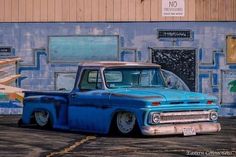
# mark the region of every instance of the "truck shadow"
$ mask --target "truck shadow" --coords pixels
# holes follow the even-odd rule
[[[143,138],[147,139],[156,138],[174,138],[176,137],[187,138],[192,136],[174,135],[166,135],[150,136],[146,136],[142,135],[139,133],[137,133],[127,136],[122,135],[114,133],[104,134],[91,133],[78,131],[72,130],[53,129],[42,129],[35,124],[27,125],[23,125],[19,126],[18,123],[18,122],[20,118],[19,116],[0,116],[1,120],[0,121],[0,126],[2,126],[14,128],[20,128],[24,129],[21,131],[26,131],[26,132],[30,131],[31,132],[35,130],[35,132],[40,131],[38,130],[44,131],[50,133],[60,133],[69,134],[74,133],[72,134],[77,134],[85,136],[92,136],[110,138],[137,138],[141,139]],[[199,134],[196,136],[207,136],[216,135],[213,133],[210,133],[206,134]],[[26,129],[28,130],[23,130]]]

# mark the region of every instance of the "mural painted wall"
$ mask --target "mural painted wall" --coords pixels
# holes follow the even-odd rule
[[[21,114],[22,112],[22,105],[21,101],[23,100],[23,96],[22,89],[14,87],[16,86],[15,80],[21,76],[17,74],[17,66],[20,59],[20,58],[15,57],[10,53],[8,53],[8,52],[12,52],[12,48],[0,48],[0,52],[1,52],[6,55],[0,55],[0,115],[5,114]]]
[[[152,63],[160,64],[163,69],[170,71],[174,73],[184,81],[191,90],[192,91],[196,91],[196,50],[194,49],[187,49],[181,48],[179,49],[175,48],[173,49],[157,48],[151,50],[152,59]]]
[[[224,107],[221,114],[236,115],[236,94],[235,90],[236,70],[236,63],[227,64],[226,59],[226,35],[236,35],[236,22],[158,22],[146,23],[141,23],[0,23],[0,46],[12,46],[15,50],[15,55],[20,57],[24,60],[20,64],[18,71],[21,75],[17,82],[18,86],[26,89],[49,90],[60,89],[62,86],[61,78],[64,77],[68,78],[71,75],[65,75],[66,73],[70,74],[76,72],[78,64],[70,63],[66,60],[60,63],[54,63],[49,60],[48,55],[48,36],[67,36],[90,35],[119,35],[119,49],[120,53],[119,60],[139,60],[146,62],[151,61],[150,54],[150,48],[185,48],[196,49],[197,56],[196,59],[196,81],[195,85],[196,91],[211,94],[217,96]],[[156,31],[161,29],[182,29],[191,30],[193,34],[192,40],[179,40],[173,41],[169,40],[158,40]],[[138,52],[135,56],[135,59],[131,53],[123,53],[128,50]],[[72,83],[71,80],[66,82]]]

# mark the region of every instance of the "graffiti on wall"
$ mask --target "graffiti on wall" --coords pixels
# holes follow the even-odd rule
[[[195,87],[196,67],[196,53],[195,49],[185,49],[177,48],[173,49],[169,48],[154,48],[156,49],[151,49],[152,57],[152,63],[155,63],[161,65],[162,68],[166,70],[170,71],[177,75],[178,77],[182,79],[191,91],[195,91]]]
[[[236,100],[236,71],[234,70],[222,70],[221,72],[222,78],[222,82],[225,82],[221,84],[222,88],[221,93],[221,99],[222,103],[233,104]]]
[[[14,57],[4,58],[6,57],[5,55],[0,57],[0,114],[21,114],[22,112],[22,106],[20,102],[22,102],[23,98],[23,96],[22,89],[15,87],[16,84],[15,83],[18,77],[19,79],[20,75],[16,73],[17,65],[20,60],[20,58]]]
[[[227,53],[226,57],[227,63],[232,64],[236,64],[236,36],[229,35],[226,37],[227,44],[226,46],[227,50],[226,50],[227,52],[226,55]]]
[[[236,92],[236,80],[233,80],[228,83],[229,91],[232,92]]]
[[[40,57],[43,56],[47,56],[47,54],[45,50],[46,49],[34,49],[32,53],[33,55],[33,63],[31,64],[20,63],[18,68],[17,71],[20,74],[22,74],[20,78],[19,78],[17,83],[20,88],[21,86],[22,81],[26,79],[30,79],[30,76],[29,75],[25,75],[24,73],[25,71],[28,72],[27,74],[32,71],[40,71],[42,69],[41,66],[41,62]]]
[[[212,61],[207,63],[208,62],[204,62],[203,53],[207,53],[207,51],[203,52],[201,48],[199,51],[199,91],[201,92],[213,94],[219,98],[219,102],[223,104],[234,104],[236,101],[236,95],[230,90],[232,89],[233,91],[234,87],[233,85],[236,77],[234,69],[236,69],[234,66],[227,65],[226,60],[226,56],[223,50],[218,50],[213,52],[212,55]]]

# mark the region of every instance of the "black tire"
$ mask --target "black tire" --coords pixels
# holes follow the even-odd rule
[[[22,127],[22,123],[23,125],[22,120],[23,119],[19,119],[17,125],[19,126],[17,127]]]
[[[42,129],[51,129],[52,127],[52,119],[49,112],[48,111],[40,110],[42,111],[38,111],[34,112],[34,120],[38,127]],[[41,118],[45,118],[46,119],[41,119],[41,122],[40,119],[40,115],[41,117]]]

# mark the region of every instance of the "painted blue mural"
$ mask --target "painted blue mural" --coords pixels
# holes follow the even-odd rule
[[[108,61],[113,60],[117,60],[118,56],[119,46],[119,36],[117,35],[90,35],[84,36],[86,35],[82,35],[78,36],[53,36],[49,37],[48,50],[49,58],[49,62],[58,63],[76,63],[76,65],[79,61],[90,60],[106,60]]]
[[[17,101],[0,101],[0,115],[10,115],[14,114],[14,115],[18,114],[22,114],[23,111],[21,103],[20,103]]]
[[[134,62],[140,62],[141,60],[141,51],[137,51],[136,49],[124,48],[121,50],[120,51],[120,59],[121,61]]]
[[[236,92],[230,92],[230,87],[229,83],[235,79],[236,69],[236,65],[226,63],[226,36],[236,34],[236,22],[158,22],[144,23],[0,23],[0,46],[9,46],[15,49],[15,55],[20,57],[24,60],[20,64],[19,71],[23,77],[18,80],[18,85],[25,89],[50,90],[58,89],[55,85],[61,85],[60,79],[56,79],[56,75],[61,72],[71,73],[76,72],[76,64],[71,64],[67,61],[60,63],[52,63],[48,62],[48,36],[67,36],[90,35],[119,35],[120,51],[121,52],[123,48],[128,49],[134,49],[141,52],[139,55],[140,59],[145,62],[151,61],[150,54],[150,47],[159,48],[193,48],[197,50],[198,57],[196,58],[197,62],[196,76],[196,90],[205,93],[217,96],[223,107],[222,111],[222,115],[236,115]],[[162,29],[180,29],[191,30],[193,34],[193,40],[186,41],[178,40],[174,42],[166,40],[158,40],[157,35],[157,31]],[[120,55],[120,60],[128,59],[123,56]]]

